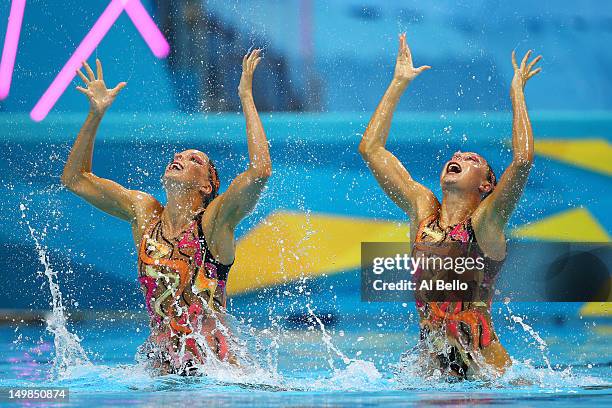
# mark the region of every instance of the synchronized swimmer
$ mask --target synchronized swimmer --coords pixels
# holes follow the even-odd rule
[[[533,161],[533,135],[523,92],[526,82],[539,72],[541,68],[533,69],[541,55],[528,63],[531,51],[527,52],[519,66],[512,52],[514,76],[509,90],[513,107],[513,159],[497,184],[495,175],[487,161],[476,153],[456,152],[444,166],[440,176],[443,197],[441,204],[430,190],[413,179],[410,174],[396,157],[385,148],[394,112],[402,94],[410,83],[430,66],[414,67],[410,50],[406,42],[406,35],[399,36],[399,49],[393,78],[370,121],[359,146],[359,151],[385,193],[406,213],[410,221],[410,239],[413,244],[413,256],[424,254],[443,257],[457,242],[464,251],[453,256],[483,258],[485,266],[477,278],[480,290],[478,298],[471,301],[431,301],[426,291],[415,291],[416,303],[420,318],[420,341],[418,345],[425,375],[431,375],[438,369],[449,375],[465,378],[490,372],[494,375],[502,373],[512,362],[493,329],[491,319],[492,284],[506,256],[506,243],[504,228],[523,192]],[[416,280],[432,279],[442,271],[434,270],[420,270]]]
[[[146,306],[150,315],[151,334],[142,348],[152,366],[161,373],[191,374],[197,372],[197,367],[210,355],[237,364],[231,345],[232,338],[224,319],[226,303],[226,282],[235,257],[234,231],[239,222],[254,208],[271,173],[271,163],[266,136],[253,99],[252,90],[253,73],[261,59],[259,50],[255,50],[244,56],[238,91],[246,120],[247,138],[250,162],[247,170],[237,176],[224,193],[219,194],[220,180],[213,162],[205,153],[192,149],[175,154],[166,168],[162,179],[168,201],[163,205],[149,193],[128,189],[110,180],[92,174],[92,158],[95,135],[103,116],[125,84],[121,83],[111,90],[106,88],[101,63],[97,60],[97,78],[87,63],[83,64],[88,75],[78,72],[86,87],[77,88],[89,98],[90,111],[67,160],[61,180],[67,188],[104,212],[129,222],[138,254],[138,278],[145,296]]]
[[[86,86],[77,88],[89,98],[90,111],[67,160],[61,180],[67,188],[101,210],[130,223],[138,256],[138,276],[150,317],[151,334],[141,349],[152,366],[162,374],[174,373],[187,375],[197,373],[197,367],[210,357],[238,364],[230,330],[225,321],[227,277],[235,259],[235,228],[254,208],[271,174],[271,163],[266,136],[255,106],[252,93],[253,74],[260,60],[260,49],[244,56],[238,91],[246,121],[249,158],[248,169],[235,178],[224,193],[219,194],[220,180],[212,160],[203,152],[193,149],[175,153],[162,178],[167,200],[164,206],[150,194],[129,189],[92,173],[92,158],[95,135],[103,116],[125,84],[121,83],[111,90],[106,87],[100,61],[96,61],[97,77],[87,63],[82,63],[88,75],[77,71]],[[529,62],[530,50],[518,66],[512,53],[514,72],[510,93],[513,109],[513,160],[498,182],[488,162],[479,154],[458,152],[444,165],[440,177],[443,195],[441,204],[430,190],[414,180],[396,157],[385,148],[394,111],[407,86],[429,66],[414,67],[406,38],[402,33],[393,79],[370,121],[359,146],[359,151],[383,190],[409,217],[413,256],[431,253],[449,243],[464,243],[465,252],[458,256],[474,255],[482,260],[480,281],[483,290],[480,298],[472,301],[432,301],[426,291],[416,291],[416,303],[420,318],[420,340],[418,346],[425,374],[440,370],[448,375],[465,378],[487,371],[500,375],[512,362],[492,327],[491,316],[492,284],[506,256],[505,226],[523,191],[533,160],[533,137],[523,92],[526,82],[541,69],[533,69],[540,56]],[[425,279],[439,273],[436,268],[418,269],[416,279]]]

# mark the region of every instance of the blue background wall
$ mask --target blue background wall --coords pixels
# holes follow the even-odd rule
[[[267,56],[257,74],[256,95],[261,105],[273,110],[299,109],[331,111],[372,111],[391,76],[397,47],[397,33],[406,30],[416,64],[428,64],[434,67],[413,84],[411,92],[400,104],[399,110],[424,111],[496,111],[510,109],[507,93],[512,74],[509,54],[515,47],[521,56],[529,47],[544,55],[542,74],[529,85],[529,106],[536,110],[606,110],[612,108],[611,82],[612,56],[609,45],[612,38],[612,3],[596,1],[488,1],[396,2],[340,0],[326,2],[301,0],[225,1],[210,0],[183,2],[177,19],[189,17],[190,9],[184,4],[193,4],[208,24],[189,39],[189,29],[171,37],[173,49],[181,50],[182,59],[171,69],[167,62],[155,59],[127,16],[122,15],[95,53],[105,64],[109,83],[128,80],[128,87],[116,105],[115,110],[154,111],[224,109],[238,109],[236,90],[241,55],[251,46],[263,46]],[[14,112],[30,110],[108,3],[102,0],[80,1],[75,0],[55,1],[32,0],[27,3],[11,97],[0,103],[0,110]],[[54,111],[61,112],[87,109],[82,95],[67,91]],[[167,1],[142,1],[167,33],[169,28],[164,12]],[[220,104],[198,104],[198,98],[210,90],[214,85],[216,98],[228,100]],[[10,1],[0,4],[0,39],[4,36]],[[216,83],[197,68],[215,63]]]
[[[607,2],[540,1],[399,2],[347,1],[198,1],[201,12],[225,30],[211,35],[219,47],[185,62],[187,69],[178,70],[153,56],[127,16],[122,15],[94,54],[103,61],[108,85],[125,80],[129,83],[104,121],[97,144],[94,171],[129,186],[150,191],[163,200],[158,175],[172,153],[188,146],[208,151],[219,164],[224,185],[246,165],[243,117],[235,112],[220,115],[205,104],[199,105],[202,78],[188,68],[213,62],[224,75],[218,86],[229,110],[236,110],[240,55],[251,46],[264,46],[266,56],[255,78],[255,100],[275,112],[291,104],[317,113],[262,115],[272,146],[275,175],[257,211],[239,227],[241,237],[273,211],[284,209],[406,221],[404,216],[382,193],[356,153],[357,142],[392,73],[399,31],[407,31],[416,64],[428,64],[434,67],[415,82],[401,102],[389,145],[419,179],[438,193],[437,176],[442,161],[458,148],[480,150],[499,172],[509,163],[510,109],[507,93],[512,74],[509,54],[514,47],[521,54],[530,47],[543,54],[543,72],[529,83],[526,96],[533,115],[536,138],[585,139],[595,137],[608,144],[612,134],[610,75],[612,64],[612,5]],[[84,96],[69,88],[46,120],[36,125],[26,116],[104,8],[108,1],[54,1],[28,0],[10,97],[0,103],[1,244],[0,307],[47,308],[48,294],[33,245],[24,222],[29,221],[42,238],[74,309],[103,308],[131,309],[141,304],[140,294],[134,278],[135,257],[128,226],[100,213],[59,187],[59,174],[88,106]],[[611,231],[610,203],[610,175],[539,156],[524,197],[510,224],[516,227],[573,208],[586,207],[605,231]],[[347,311],[355,306],[356,271],[333,277]],[[163,27],[162,1],[143,1]],[[10,2],[0,5],[0,39],[4,34]],[[235,300],[249,305],[258,293]],[[311,283],[325,293],[329,281]],[[286,78],[273,67],[286,63]]]

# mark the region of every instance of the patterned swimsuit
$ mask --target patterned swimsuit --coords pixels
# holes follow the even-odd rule
[[[138,278],[145,296],[146,306],[150,316],[151,335],[141,350],[155,367],[169,373],[188,374],[194,365],[203,363],[209,349],[222,360],[227,358],[228,348],[226,337],[227,330],[220,320],[226,305],[226,295],[225,286],[231,266],[216,261],[208,248],[201,225],[203,212],[199,212],[194,218],[187,229],[175,239],[168,239],[163,232],[161,218],[154,220],[148,230],[143,236],[140,244],[138,258]]]
[[[415,296],[420,318],[420,347],[422,352],[433,358],[435,368],[440,368],[456,376],[465,377],[473,365],[473,361],[479,351],[489,346],[497,337],[492,327],[490,312],[494,281],[503,264],[503,260],[497,261],[485,256],[476,239],[470,218],[453,226],[442,228],[439,221],[439,214],[435,213],[420,224],[415,240],[413,255],[419,252],[439,255],[438,250],[446,255],[454,250],[453,256],[483,258],[484,267],[480,273],[475,275],[470,286],[471,299],[455,301],[431,301],[427,294],[416,291]],[[416,280],[435,278],[441,272],[420,270],[415,275]]]

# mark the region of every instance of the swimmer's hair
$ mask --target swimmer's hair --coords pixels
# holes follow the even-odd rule
[[[209,157],[209,181],[211,185],[212,189],[211,193],[206,197],[204,199],[204,207],[207,207],[218,195],[220,186],[220,182],[217,169],[213,161]]]
[[[482,200],[483,200],[491,194],[494,190],[497,184],[497,181],[496,176],[491,166],[487,163],[487,180],[492,186],[491,190],[490,190],[483,195]]]

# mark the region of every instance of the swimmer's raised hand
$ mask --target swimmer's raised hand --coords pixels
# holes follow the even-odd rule
[[[242,73],[238,90],[239,96],[242,97],[252,95],[252,83],[254,71],[261,60],[260,54],[262,49],[255,49],[244,56],[242,64]]]
[[[422,72],[431,68],[430,66],[423,66],[416,68],[413,65],[411,52],[406,41],[406,34],[402,33],[399,37],[399,49],[395,68],[394,79],[407,84]]]
[[[540,55],[535,58],[528,64],[527,63],[532,52],[530,49],[525,55],[521,63],[518,67],[515,56],[515,52],[513,49],[512,56],[512,62],[514,70],[514,76],[511,85],[511,90],[523,90],[527,81],[532,77],[540,72],[542,68],[533,69],[536,63],[541,60],[542,56]]]
[[[90,102],[90,107],[93,113],[103,114],[112,103],[120,91],[126,84],[126,82],[121,82],[114,88],[108,90],[104,82],[102,67],[100,61],[96,58],[97,74],[97,80],[93,71],[86,61],[83,62],[83,66],[88,74],[89,77],[85,76],[79,69],[77,73],[85,83],[86,87],[77,86],[76,89],[87,96]]]

